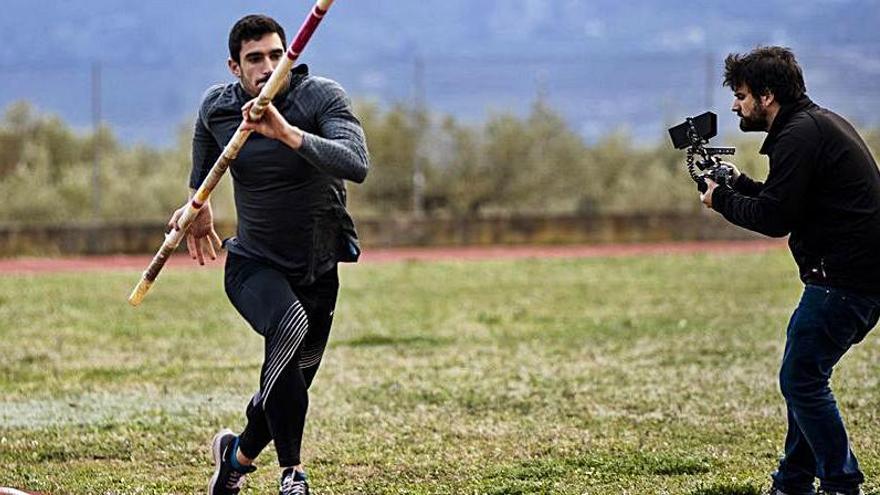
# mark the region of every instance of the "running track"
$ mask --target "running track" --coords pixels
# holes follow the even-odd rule
[[[760,252],[785,248],[786,244],[783,240],[760,239],[762,240],[626,244],[548,246],[481,246],[459,247],[403,248],[379,248],[366,250],[360,260],[364,263],[380,263],[410,260],[427,261],[450,260],[487,260],[537,258],[571,258],[618,257],[644,255],[676,255],[700,253],[722,254]],[[0,259],[0,274],[75,272],[102,270],[144,270],[150,262],[151,256],[114,255],[106,256],[63,258],[20,258]],[[197,264],[186,255],[178,253],[169,260],[168,266],[198,268]],[[216,261],[206,260],[206,265],[221,266],[222,257]]]

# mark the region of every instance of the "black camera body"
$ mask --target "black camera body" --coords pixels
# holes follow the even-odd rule
[[[718,156],[735,155],[735,147],[714,147],[706,146],[711,138],[717,134],[717,116],[712,112],[706,112],[695,117],[688,117],[683,123],[668,129],[674,148],[687,150],[687,167],[691,178],[695,181],[700,192],[705,192],[707,188],[705,180],[707,178],[722,186],[731,185],[734,179],[734,171],[732,167],[723,163]]]

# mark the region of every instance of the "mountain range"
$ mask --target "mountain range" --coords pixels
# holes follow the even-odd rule
[[[709,108],[717,112],[724,132],[733,132],[735,119],[726,117],[731,93],[720,85],[724,55],[766,44],[792,46],[804,68],[809,94],[819,103],[840,112],[864,127],[880,125],[880,0],[743,0],[739,1],[579,0],[337,0],[301,59],[316,73],[338,80],[354,98],[383,104],[422,101],[436,114],[450,114],[465,122],[478,123],[494,112],[526,113],[538,95],[564,115],[572,127],[589,140],[622,128],[641,140],[661,139],[664,127]],[[170,146],[181,124],[191,121],[204,88],[216,82],[232,80],[226,68],[228,28],[242,15],[261,11],[278,19],[292,37],[313,2],[303,0],[156,0],[145,2],[126,0],[4,0],[0,22],[0,108],[19,100],[29,100],[42,111],[56,113],[79,129],[88,129],[93,119],[93,75],[100,76],[100,116],[125,141]]]

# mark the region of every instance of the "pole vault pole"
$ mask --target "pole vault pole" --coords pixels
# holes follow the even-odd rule
[[[209,172],[207,176],[178,220],[179,230],[172,229],[166,236],[162,245],[143,274],[141,279],[128,298],[129,304],[136,306],[140,304],[173,252],[184,238],[190,226],[230,165],[237,157],[240,150],[252,132],[243,130],[240,125]],[[291,69],[332,4],[334,0],[318,0],[303,23],[283,58],[259,93],[257,100],[248,113],[250,120],[259,120],[270,102],[286,82]]]

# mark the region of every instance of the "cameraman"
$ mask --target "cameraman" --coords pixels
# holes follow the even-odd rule
[[[864,481],[829,384],[833,368],[850,347],[861,341],[877,322],[880,311],[880,173],[867,147],[853,127],[842,117],[813,103],[806,95],[802,72],[791,50],[779,47],[760,47],[745,55],[731,54],[725,60],[724,84],[734,91],[733,111],[740,117],[740,127],[744,132],[761,131],[768,134],[759,153],[769,155],[769,173],[764,184],[735,171],[732,187],[719,187],[710,181],[700,200],[735,225],[773,237],[789,236],[789,245],[806,289],[789,322],[779,378],[787,408],[788,428],[782,460],[772,478],[771,495],[813,494],[814,478],[820,479],[819,494],[860,494],[859,485]]]

